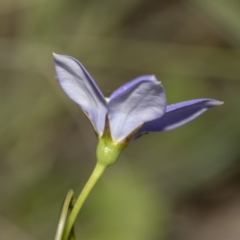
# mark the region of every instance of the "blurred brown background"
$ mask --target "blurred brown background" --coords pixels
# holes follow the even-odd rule
[[[232,0],[151,0],[125,0],[121,1],[101,0],[80,1],[74,0],[0,0],[0,120],[0,240],[29,240],[54,239],[61,204],[68,189],[72,187],[77,195],[80,191],[94,167],[95,159],[96,138],[90,124],[79,107],[67,97],[56,82],[51,52],[70,55],[80,60],[93,76],[106,96],[123,83],[142,74],[155,74],[162,82],[166,90],[169,103],[202,97],[212,97],[226,102],[223,106],[212,109],[194,121],[176,130],[157,134],[150,134],[137,140],[126,149],[116,164],[107,170],[85,204],[77,222],[77,239],[100,240],[236,240],[240,239],[240,126],[240,2]]]

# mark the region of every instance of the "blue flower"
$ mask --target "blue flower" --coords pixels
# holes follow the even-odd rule
[[[63,234],[62,240],[71,238],[71,232],[76,218],[81,207],[92,188],[107,167],[115,162],[124,148],[128,145],[129,142],[148,132],[158,132],[173,129],[182,125],[194,119],[207,110],[212,107],[223,103],[213,99],[196,99],[182,102],[170,105],[167,105],[165,91],[161,83],[152,75],[147,75],[139,77],[123,85],[112,93],[109,98],[105,98],[90,75],[80,62],[69,56],[60,55],[54,54],[55,67],[58,82],[69,97],[79,105],[89,118],[99,139],[96,153],[97,163],[87,183],[75,203],[67,219],[63,219],[63,227],[61,218],[59,223],[60,234]],[[59,230],[56,236],[58,237]]]
[[[98,163],[103,166],[108,166],[115,162],[119,155],[129,142],[148,132],[157,132],[169,130],[181,126],[194,119],[213,106],[221,105],[222,102],[210,98],[195,99],[170,105],[167,105],[165,92],[163,87],[159,81],[152,75],[147,75],[139,77],[123,85],[112,93],[109,98],[105,98],[90,75],[80,62],[69,56],[60,55],[54,54],[55,67],[57,78],[61,86],[68,96],[80,106],[86,114],[90,120],[99,139],[96,155]]]
[[[213,106],[221,105],[222,102],[212,99],[207,98],[190,100],[170,105],[167,106],[165,92],[161,83],[152,75],[147,75],[139,77],[123,85],[112,93],[109,98],[105,98],[93,79],[80,62],[69,56],[60,55],[54,54],[55,66],[57,78],[61,86],[68,96],[80,106],[86,114],[90,120],[98,137],[101,138],[107,133],[114,144],[123,144],[142,135],[147,132],[158,132],[173,129],[182,125],[194,119]]]

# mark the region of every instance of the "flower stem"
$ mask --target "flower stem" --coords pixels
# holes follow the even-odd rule
[[[106,167],[104,165],[97,163],[90,177],[79,196],[76,201],[72,210],[66,223],[64,231],[62,240],[67,240],[69,239],[69,235],[71,231],[78,214],[84,202],[92,189],[104,171]]]

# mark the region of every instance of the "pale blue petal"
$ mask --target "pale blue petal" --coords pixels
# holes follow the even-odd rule
[[[54,54],[54,59],[57,78],[61,86],[68,96],[74,101],[85,111],[92,123],[94,127],[96,132],[101,136],[103,133],[104,129],[107,110],[106,101],[103,95],[88,72],[84,68],[80,62],[75,59],[71,57],[62,55]]]
[[[139,127],[146,122],[160,117],[164,114],[166,106],[166,98],[164,89],[160,82],[155,79],[155,77],[151,77],[151,79],[146,78],[146,79],[143,78],[134,82],[134,83],[118,92],[115,96],[111,98],[108,104],[108,113],[110,124],[111,136],[115,142],[119,142],[125,139],[131,133]]]
[[[138,77],[124,84],[113,92],[109,97],[110,100],[114,98],[129,88],[130,88],[138,83],[142,81],[156,81],[156,79],[154,75],[145,75]]]
[[[137,135],[138,136],[146,132],[156,132],[170,130],[176,128],[185,124],[194,119],[210,108],[214,106],[220,105],[223,103],[219,101],[212,99],[193,99],[195,100],[191,100],[178,103],[167,106],[166,111],[166,112],[162,117],[149,122],[146,122],[143,126],[139,131]]]

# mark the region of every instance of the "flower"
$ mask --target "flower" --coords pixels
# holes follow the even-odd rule
[[[128,143],[129,141],[133,140],[147,132],[156,132],[168,130],[178,127],[192,120],[210,108],[222,104],[222,102],[212,99],[196,99],[173,104],[167,106],[165,91],[161,83],[152,75],[147,75],[139,77],[123,85],[112,93],[109,98],[105,98],[93,79],[80,62],[69,56],[54,54],[54,59],[57,79],[61,86],[68,96],[80,106],[89,118],[100,141],[101,148],[106,153],[112,152],[114,147],[118,154]]]

